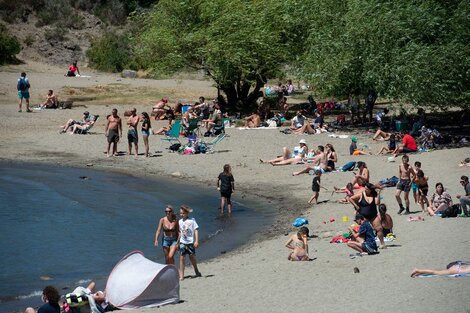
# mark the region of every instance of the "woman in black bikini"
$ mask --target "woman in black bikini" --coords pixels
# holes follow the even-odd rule
[[[370,183],[366,183],[364,191],[362,193],[358,193],[349,198],[349,202],[353,205],[356,210],[356,213],[363,215],[372,225],[380,241],[381,246],[382,250],[385,247],[384,242],[383,228],[378,213],[377,207],[380,203],[380,197],[376,190],[374,185]]]
[[[332,144],[329,143],[325,145],[325,146],[327,150],[327,171],[334,171],[335,169],[335,163],[338,162],[337,154],[336,153],[334,148]]]
[[[175,264],[174,260],[174,256],[177,250],[177,246],[178,236],[179,230],[178,221],[175,214],[174,214],[172,206],[168,205],[165,209],[165,217],[161,218],[156,232],[154,244],[156,246],[158,246],[158,240],[161,230],[163,230],[162,242],[162,246],[165,256],[166,264]]]

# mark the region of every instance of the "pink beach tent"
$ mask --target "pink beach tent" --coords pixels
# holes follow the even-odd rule
[[[166,265],[155,263],[144,257],[143,253],[139,251],[133,251],[121,259],[116,265],[112,271],[107,281],[106,288],[106,296],[108,302],[121,309],[131,309],[145,307],[154,307],[179,302],[179,276],[177,268],[172,265]]]

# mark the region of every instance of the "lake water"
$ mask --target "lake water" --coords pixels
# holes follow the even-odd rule
[[[220,217],[217,210],[220,201],[215,188],[190,187],[163,180],[151,180],[87,169],[68,168],[30,164],[0,163],[0,312],[23,311],[27,305],[40,306],[40,294],[44,286],[50,284],[60,288],[63,295],[78,285],[85,285],[88,280],[97,280],[99,288],[104,289],[106,278],[114,266],[124,255],[134,250],[142,250],[147,258],[163,263],[162,247],[154,248],[153,243],[158,220],[164,215],[165,204],[172,204],[177,211],[179,205],[186,204],[194,209],[193,215],[199,224],[201,245],[197,255],[199,259],[207,259],[246,243],[257,232],[271,224],[272,214],[268,209],[252,202],[235,203],[233,217]],[[41,276],[50,277],[49,281],[42,280]],[[188,274],[192,274],[192,269],[188,267]],[[204,267],[199,268],[204,275]]]

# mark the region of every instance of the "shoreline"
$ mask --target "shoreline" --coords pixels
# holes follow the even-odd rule
[[[84,167],[89,163],[94,163],[93,169],[150,176],[155,175],[208,187],[215,186],[216,177],[226,162],[232,165],[236,187],[235,200],[245,192],[266,202],[278,217],[259,238],[231,252],[202,263],[200,269],[205,277],[201,279],[189,279],[181,282],[181,295],[182,303],[157,309],[140,309],[133,312],[170,312],[186,310],[209,312],[239,312],[243,310],[265,312],[293,312],[302,309],[319,312],[364,312],[364,307],[357,299],[377,300],[367,310],[387,312],[425,312],[434,311],[467,312],[470,308],[465,299],[468,280],[443,278],[411,279],[409,275],[414,267],[440,268],[455,260],[470,260],[470,239],[469,219],[444,219],[425,217],[425,222],[407,222],[407,216],[399,216],[393,188],[386,188],[381,195],[393,218],[398,239],[393,246],[377,255],[350,259],[351,250],[344,245],[330,244],[329,239],[339,233],[344,233],[349,225],[340,221],[343,215],[352,221],[353,213],[351,206],[334,203],[340,195],[330,196],[332,187],[343,185],[352,178],[352,172],[324,174],[321,183],[331,191],[321,192],[318,205],[308,206],[312,175],[291,176],[293,171],[302,169],[304,165],[294,165],[279,167],[259,163],[259,159],[279,155],[283,146],[290,147],[296,146],[301,138],[305,138],[310,148],[331,142],[338,153],[340,166],[350,161],[365,161],[371,171],[371,182],[396,175],[399,162],[389,163],[386,156],[350,157],[348,151],[350,139],[331,138],[326,134],[306,136],[284,135],[277,130],[249,131],[228,128],[227,132],[229,136],[217,145],[218,153],[207,155],[177,155],[164,150],[168,145],[155,136],[149,138],[152,153],[157,150],[162,152],[148,159],[123,156],[107,159],[102,152],[105,144],[103,119],[99,120],[92,135],[59,135],[57,126],[70,118],[80,118],[83,108],[50,112],[18,113],[13,93],[9,90],[0,100],[0,109],[5,118],[0,121],[2,160],[37,161],[68,166]],[[434,190],[435,182],[442,181],[453,197],[463,191],[459,181],[461,175],[470,176],[470,168],[459,168],[456,164],[470,154],[470,148],[448,149],[410,155],[411,162],[422,161],[425,174],[430,177],[430,195]],[[290,225],[294,217],[308,217],[310,232],[316,236],[309,241],[312,257],[316,259],[311,262],[287,262],[286,235],[294,230]],[[86,110],[104,117],[114,106],[88,102]],[[385,143],[371,141],[371,133],[354,134],[375,152]],[[45,74],[35,78],[39,84],[60,86],[62,82],[51,79]],[[139,112],[150,109],[148,104],[116,104],[119,111],[135,106]],[[118,145],[121,151],[127,147],[125,140]],[[418,209],[410,194],[413,212]],[[182,177],[176,178],[170,175],[176,172],[182,173]],[[306,301],[297,302],[295,297],[307,297]],[[347,290],[346,295],[338,295],[338,290]],[[112,81],[117,76],[109,75],[105,80]],[[158,80],[144,83],[158,86]],[[353,272],[354,267],[361,269],[359,274]],[[167,122],[153,122],[157,127]],[[328,222],[332,217],[336,222]]]

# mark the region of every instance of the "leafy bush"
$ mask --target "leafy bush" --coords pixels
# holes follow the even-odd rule
[[[21,51],[21,47],[18,41],[15,37],[8,35],[6,27],[2,24],[0,24],[0,65],[15,60],[15,56]]]
[[[124,35],[111,32],[107,32],[99,39],[92,41],[91,48],[87,52],[87,57],[89,58],[91,66],[103,71],[118,72],[122,71],[130,62],[130,47],[128,38]]]
[[[68,37],[66,36],[68,32],[68,29],[61,27],[55,27],[55,28],[48,30],[45,33],[45,38],[48,42],[57,41],[63,41],[68,40]]]
[[[24,42],[28,47],[32,46],[35,41],[34,37],[30,35],[27,35],[25,39],[24,38]]]

